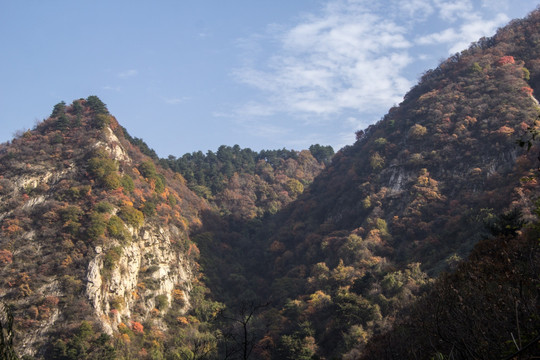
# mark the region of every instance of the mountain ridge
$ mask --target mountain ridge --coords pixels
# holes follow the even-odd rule
[[[491,358],[512,350],[510,332],[515,323],[506,306],[516,306],[524,342],[535,337],[539,296],[535,272],[538,257],[537,228],[538,203],[537,158],[540,148],[533,140],[529,152],[516,145],[537,131],[538,103],[533,95],[540,90],[540,10],[525,19],[513,21],[492,38],[483,39],[424,74],[419,83],[379,122],[358,133],[356,143],[340,150],[330,161],[315,157],[317,150],[277,154],[275,162],[238,148],[224,147],[216,154],[193,154],[183,159],[156,159],[145,143],[130,137],[96,96],[56,105],[50,118],[0,148],[1,299],[13,305],[17,350],[28,357],[59,359],[94,358],[187,358],[332,359],[432,357]],[[454,333],[433,343],[410,332],[424,316],[427,332],[438,337],[430,321],[437,312],[423,313],[429,304],[445,304],[449,309],[490,309],[501,319],[486,345],[478,341],[466,342]],[[465,301],[449,295],[447,304],[435,299],[453,288],[472,296]],[[522,275],[527,288],[513,304],[516,274]],[[497,243],[508,252],[501,267]],[[483,284],[473,291],[472,274]],[[498,294],[504,306],[497,307],[492,297]],[[395,344],[395,352],[384,351],[386,344]],[[490,316],[476,310],[481,320]],[[530,254],[528,265],[521,253]]]

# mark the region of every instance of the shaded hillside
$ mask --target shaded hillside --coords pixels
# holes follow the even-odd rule
[[[236,218],[243,219],[249,219],[275,213],[292,201],[296,199],[330,161],[334,153],[331,146],[321,146],[317,144],[311,146],[309,151],[279,150],[264,150],[256,153],[250,149],[242,149],[237,145],[230,147],[222,145],[215,154],[211,150],[205,155],[201,151],[190,154],[186,154],[177,159],[170,155],[168,159],[163,159],[161,163],[178,172],[186,179],[189,187],[202,197],[215,203],[223,215],[231,215]]]
[[[385,221],[389,236],[384,243],[392,247],[392,257],[398,260],[421,261],[432,271],[444,267],[444,262],[454,255],[464,256],[480,237],[483,220],[519,204],[530,204],[529,188],[534,185],[520,183],[520,179],[536,167],[535,158],[516,145],[517,141],[526,136],[526,129],[533,124],[538,114],[538,104],[533,95],[532,80],[539,76],[540,42],[528,40],[538,38],[539,12],[534,12],[528,20],[516,21],[501,31],[492,39],[485,39],[463,52],[443,62],[437,69],[427,72],[418,85],[409,92],[400,106],[392,109],[380,122],[359,133],[357,142],[352,146],[342,149],[334,158],[328,169],[319,176],[310,188],[280,219],[288,223],[273,240],[282,242],[285,249],[292,250],[304,241],[309,233],[321,239],[335,231],[359,231],[367,235],[375,223]],[[530,206],[525,206],[525,216],[531,218]]]
[[[317,147],[299,152],[283,150],[260,152],[224,146],[216,153],[196,153],[160,160],[142,140],[128,136],[96,96],[56,105],[50,118],[0,148],[0,299],[11,306],[15,322],[15,348],[19,354],[50,359],[336,359],[432,357],[490,358],[516,350],[511,336],[519,323],[518,348],[538,336],[538,179],[537,175],[539,146],[533,141],[529,152],[516,145],[538,131],[538,102],[533,95],[540,91],[540,10],[526,19],[514,21],[491,39],[483,39],[424,74],[420,82],[379,122],[358,134],[356,143],[341,150],[328,162],[329,148]],[[0,315],[2,326],[8,317]]]
[[[249,266],[250,281],[237,276],[239,286],[227,285],[234,293],[242,289],[271,300],[273,305],[261,318],[272,318],[269,330],[259,344],[257,357],[278,359],[357,357],[371,336],[387,331],[402,309],[416,300],[431,284],[429,277],[454,267],[467,256],[478,241],[489,235],[488,228],[515,209],[521,213],[520,221],[529,222],[536,218],[534,203],[538,197],[536,179],[525,183],[519,180],[533,175],[538,165],[534,148],[529,154],[516,143],[527,136],[527,130],[535,127],[539,104],[533,95],[538,92],[540,49],[540,11],[535,11],[528,19],[514,21],[492,38],[480,40],[469,49],[446,60],[437,69],[427,72],[399,106],[391,109],[381,121],[358,134],[357,143],[338,151],[332,162],[300,197],[254,232],[239,233],[233,243],[215,232],[205,235],[210,244],[234,245],[239,242],[255,244],[251,252],[265,259]],[[256,249],[263,244],[265,252]]]
[[[369,345],[363,359],[477,359],[517,358],[522,359],[529,359],[540,354],[540,259],[539,228],[537,223],[522,234],[503,234],[481,241],[475,248],[467,261],[459,265],[455,272],[441,276],[426,296],[421,299],[403,314],[390,332],[378,336]]]
[[[69,106],[62,102],[56,105],[50,118],[0,148],[0,250],[1,300],[11,305],[15,327],[15,346],[19,354],[50,359],[118,358],[120,348],[128,358],[144,350],[159,352],[164,341],[175,338],[180,330],[197,332],[207,313],[198,310],[198,321],[186,322],[183,329],[176,329],[180,317],[185,318],[204,303],[205,289],[198,281],[197,247],[190,239],[189,232],[201,225],[199,214],[209,206],[189,190],[181,176],[161,169],[126,140],[118,124],[97,97],[91,96],[86,99],[76,100]]]

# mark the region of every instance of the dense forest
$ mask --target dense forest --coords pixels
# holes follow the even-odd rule
[[[357,134],[357,142],[338,151],[316,144],[305,150],[265,150],[258,152],[234,146],[161,159],[142,139],[131,137],[96,96],[55,105],[49,118],[0,147],[0,291],[3,307],[0,351],[5,358],[55,359],[530,359],[540,355],[540,195],[538,185],[540,108],[535,95],[540,92],[540,10],[521,20],[515,20],[491,38],[484,38],[425,73],[399,106],[393,107],[380,121]]]

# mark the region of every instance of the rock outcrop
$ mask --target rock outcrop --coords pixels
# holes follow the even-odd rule
[[[0,273],[1,279],[0,300],[12,306],[17,326],[16,345],[20,354],[46,358],[56,340],[65,338],[63,334],[81,325],[81,321],[89,322],[93,328],[114,338],[119,330],[143,323],[162,330],[168,328],[163,315],[172,310],[176,316],[185,314],[190,308],[190,290],[197,275],[196,246],[190,242],[189,231],[201,224],[197,214],[208,206],[186,187],[182,178],[158,167],[124,137],[124,132],[113,117],[103,110],[95,111],[86,100],[79,100],[0,149]]]

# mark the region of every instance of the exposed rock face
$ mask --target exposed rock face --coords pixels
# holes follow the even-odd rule
[[[96,115],[86,109],[76,119],[67,108],[67,116],[75,124],[55,131],[59,126],[53,117],[0,149],[0,287],[0,301],[12,304],[17,328],[15,341],[19,354],[45,358],[59,335],[80,327],[82,321],[89,322],[94,330],[116,336],[119,324],[128,328],[138,322],[164,331],[167,327],[164,317],[170,309],[178,317],[190,309],[190,290],[198,269],[195,259],[190,253],[192,245],[189,238],[189,228],[200,224],[197,213],[207,205],[184,185],[183,179],[161,169],[125,139],[115,119],[107,114],[99,115],[107,126],[94,126]]]
[[[104,142],[100,141],[96,143],[95,147],[103,147],[111,156],[114,160],[122,162],[126,164],[130,164],[133,162],[129,156],[118,138],[110,128],[109,126],[104,129],[104,133],[106,141]]]
[[[123,248],[123,252],[118,262],[118,266],[112,270],[108,277],[103,277],[104,268],[103,260],[106,255],[101,248],[96,248],[96,256],[89,262],[87,275],[86,294],[94,309],[96,316],[105,319],[103,326],[107,333],[112,334],[123,317],[131,318],[134,306],[139,305],[137,312],[144,319],[149,316],[151,310],[156,308],[156,297],[161,295],[166,297],[168,305],[173,301],[172,293],[175,288],[181,293],[185,300],[183,307],[184,312],[189,308],[189,292],[193,275],[191,264],[179,253],[173,249],[174,238],[179,236],[179,230],[175,227],[168,228],[149,226],[139,231],[131,229],[133,239],[130,245]],[[114,315],[110,317],[112,308],[111,303],[122,301],[120,308],[115,308]],[[143,284],[145,279],[153,284],[152,289]]]

